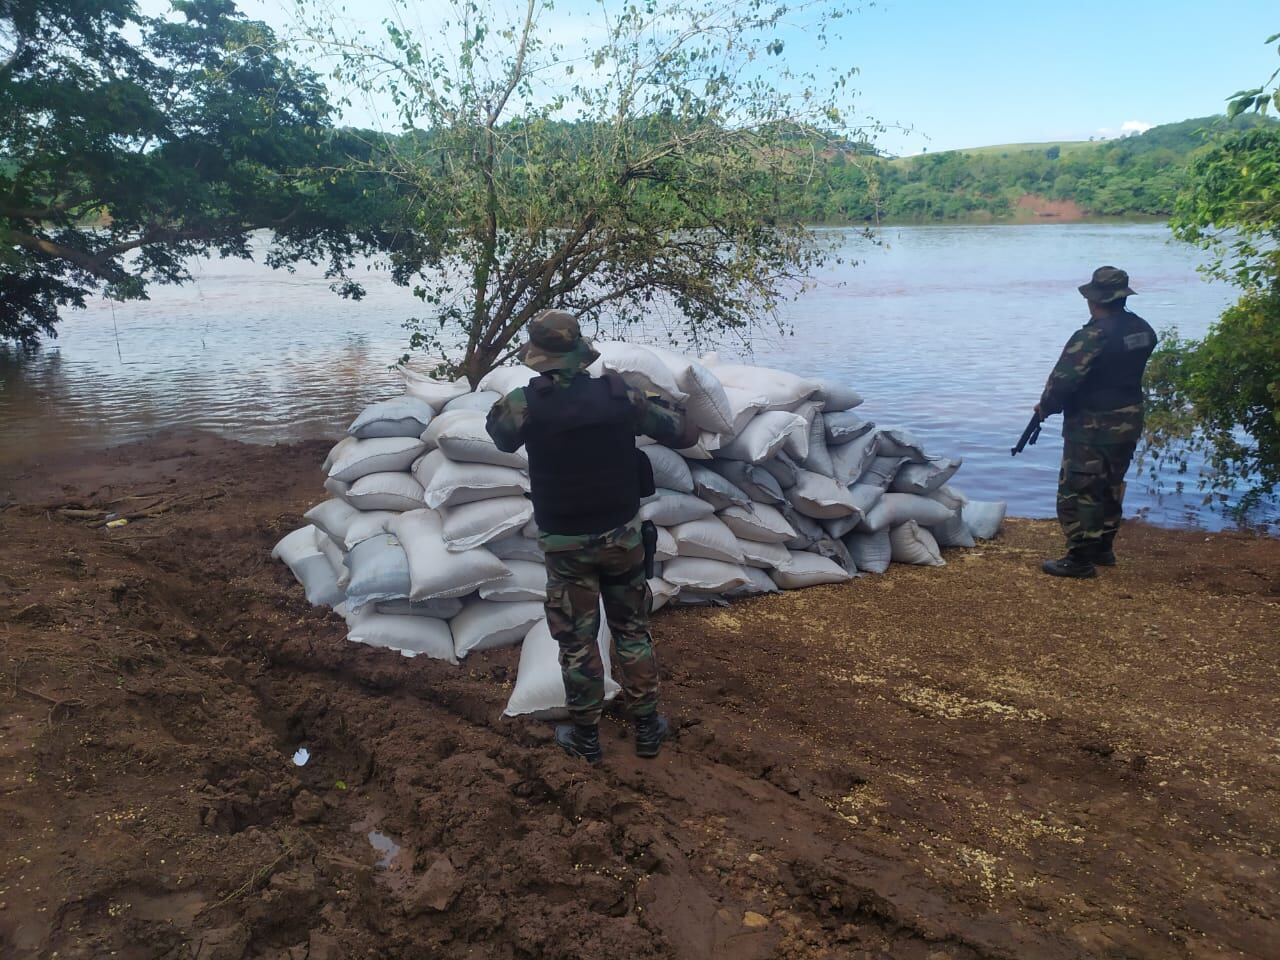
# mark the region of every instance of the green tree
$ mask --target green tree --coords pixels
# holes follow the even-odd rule
[[[846,14],[843,4],[812,0],[791,4],[770,0],[667,0],[601,5],[588,21],[601,31],[574,41],[547,1],[524,0],[511,20],[480,0],[441,2],[441,20],[421,30],[416,10],[389,19],[383,42],[347,37],[327,7],[312,8],[311,40],[339,55],[338,73],[355,89],[393,107],[402,135],[388,142],[387,152],[356,168],[396,179],[415,196],[405,227],[414,240],[394,257],[396,276],[412,283],[430,312],[412,323],[412,347],[443,359],[440,366],[476,381],[512,354],[523,326],[544,307],[561,307],[620,328],[657,323],[675,341],[695,343],[748,333],[829,254],[810,231],[787,217],[808,190],[807,213],[820,215],[832,187],[826,158],[839,149],[852,167],[863,132],[850,128],[850,71],[821,76],[794,73],[783,53],[786,32],[803,19],[820,39]]]
[[[33,345],[41,334],[54,334],[60,310],[81,306],[96,291],[118,299],[145,298],[148,284],[186,282],[188,258],[209,252],[251,257],[250,233],[264,228],[274,232],[267,259],[274,267],[322,259],[345,292],[359,295],[359,288],[343,276],[355,252],[387,242],[363,183],[313,171],[349,154],[369,152],[358,136],[333,131],[323,89],[316,76],[283,57],[268,27],[239,16],[230,0],[176,0],[175,19],[142,17],[131,0],[0,0],[0,338]]]
[[[1213,473],[1200,484],[1225,502],[1233,488],[1247,491],[1238,507],[1247,510],[1280,484],[1280,131],[1273,123],[1226,135],[1191,163],[1189,187],[1179,196],[1172,225],[1176,237],[1208,248],[1214,255],[1206,270],[1210,276],[1230,281],[1242,290],[1242,298],[1222,315],[1201,341],[1169,337],[1154,357],[1147,382],[1153,409],[1148,439],[1154,463],[1171,461],[1185,465],[1191,452],[1202,452]],[[1280,110],[1280,90],[1274,87],[1279,70],[1262,86],[1230,97],[1229,118],[1251,109],[1262,114],[1271,104]]]

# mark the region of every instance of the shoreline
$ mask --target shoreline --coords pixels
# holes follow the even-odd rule
[[[1270,853],[1280,841],[1273,707],[1280,689],[1280,541],[1235,532],[1209,535],[1131,524],[1120,534],[1121,565],[1093,581],[1062,583],[1037,573],[1038,559],[1060,544],[1053,521],[1011,520],[999,540],[948,554],[945,568],[894,567],[886,575],[711,608],[665,610],[654,620],[666,709],[679,734],[656,762],[633,758],[624,723],[605,721],[606,764],[592,772],[557,752],[546,723],[500,716],[519,664],[517,648],[472,655],[459,667],[351,644],[338,617],[307,606],[292,576],[266,554],[318,498],[324,441],[256,447],[205,435],[169,437],[60,460],[5,482],[0,649],[0,783],[12,855],[0,863],[0,951],[8,957],[188,954],[222,958],[508,958],[513,955],[740,960],[878,955],[958,960],[992,956],[1268,956],[1279,902]],[[94,527],[69,510],[159,500],[161,508],[115,531]],[[400,848],[384,868],[367,835],[374,830]],[[312,755],[302,768],[289,759],[301,745]]]

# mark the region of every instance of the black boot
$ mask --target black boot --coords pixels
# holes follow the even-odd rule
[[[1096,576],[1096,570],[1093,562],[1078,554],[1070,552],[1065,556],[1056,560],[1046,560],[1042,565],[1043,572],[1052,576],[1072,578],[1092,578]]]
[[[655,712],[645,716],[634,718],[633,723],[635,735],[635,748],[637,756],[644,758],[656,757],[659,753],[662,741],[669,736],[669,726],[667,718]]]
[[[589,764],[596,765],[602,761],[603,754],[599,739],[598,726],[594,725],[561,724],[555,728],[555,740],[568,755],[585,759]]]
[[[1116,566],[1117,562],[1116,556],[1113,550],[1107,546],[1099,550],[1096,555],[1092,558],[1092,562],[1097,566],[1108,566],[1106,567]]]

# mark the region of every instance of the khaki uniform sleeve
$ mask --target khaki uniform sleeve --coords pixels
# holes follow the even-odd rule
[[[1068,341],[1047,382],[1039,404],[1041,412],[1046,417],[1063,411],[1067,403],[1083,381],[1102,352],[1103,336],[1097,325],[1087,325],[1074,333]]]
[[[486,429],[498,449],[511,454],[524,444],[524,430],[528,415],[528,407],[524,388],[517,388],[494,404],[486,418]]]
[[[648,436],[664,446],[672,446],[678,444],[685,432],[686,417],[683,408],[672,404],[660,397],[646,395],[640,391],[628,386],[628,396],[635,411],[635,432],[637,436]]]

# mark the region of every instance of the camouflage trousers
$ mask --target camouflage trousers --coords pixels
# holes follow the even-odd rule
[[[1125,488],[1124,478],[1136,449],[1135,443],[1099,444],[1065,440],[1057,498],[1057,515],[1067,540],[1069,551],[1087,559],[1097,552],[1111,548],[1122,519],[1122,507]]]
[[[601,600],[613,639],[627,711],[633,716],[645,716],[657,710],[658,670],[648,626],[650,595],[644,569],[643,545],[602,542],[576,549],[546,553],[547,585],[546,615],[550,631],[558,643],[569,712],[575,724],[592,725],[599,721],[604,701],[604,669],[598,643]]]

